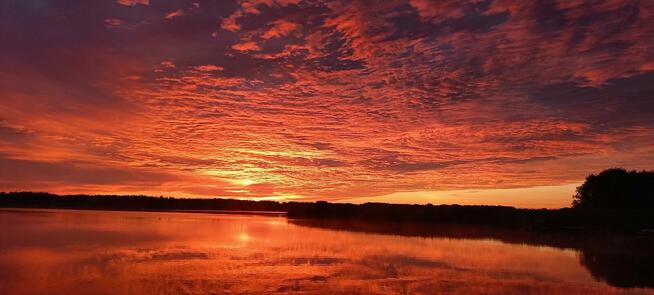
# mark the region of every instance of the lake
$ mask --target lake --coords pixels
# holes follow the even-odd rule
[[[430,234],[416,225],[412,230],[398,228],[395,235],[391,226],[289,220],[282,216],[186,213],[0,209],[0,294],[260,294],[283,293],[314,294],[654,294],[654,279],[650,238],[587,238],[574,235],[566,236],[480,229],[434,228]]]

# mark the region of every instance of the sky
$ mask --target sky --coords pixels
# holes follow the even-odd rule
[[[574,189],[588,175],[612,167],[654,169],[654,1],[391,0],[383,1],[353,1],[245,0],[234,1],[80,0],[5,0],[0,5],[0,191],[45,191],[57,193],[126,194],[306,201],[487,204],[552,208],[569,206]]]

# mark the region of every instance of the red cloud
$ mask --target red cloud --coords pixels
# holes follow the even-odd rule
[[[122,20],[118,19],[105,19],[104,22],[106,28],[113,28],[118,27],[122,24]]]
[[[235,11],[206,10],[196,14],[187,6],[184,21],[161,21],[147,15],[134,15],[134,8],[104,21],[109,28],[121,25],[120,18],[139,24],[131,30],[76,31],[85,21],[49,36],[60,41],[39,52],[40,39],[15,38],[5,50],[17,58],[0,60],[1,96],[0,157],[20,169],[57,172],[61,178],[19,181],[6,173],[0,181],[0,190],[13,183],[52,190],[129,191],[270,198],[341,199],[409,191],[508,188],[566,184],[581,181],[586,174],[612,165],[645,170],[654,165],[654,124],[652,117],[653,42],[652,3],[640,1],[565,2],[496,0],[492,1],[381,1],[371,5],[361,1],[290,2],[270,1],[241,1]],[[76,178],[61,171],[68,169],[92,176]],[[153,175],[151,182],[130,173]],[[210,36],[219,19],[223,29]],[[130,6],[144,1],[123,1]],[[113,181],[98,183],[105,176]]]
[[[238,19],[246,15],[256,15],[260,14],[258,7],[262,5],[269,7],[285,7],[291,5],[295,5],[301,2],[299,0],[247,0],[243,1],[240,1],[240,8],[228,17],[223,19],[221,23],[221,28],[225,30],[232,31],[237,31],[241,28],[237,23]]]
[[[293,32],[294,32],[300,29],[300,27],[298,24],[284,20],[278,20],[280,21],[273,22],[268,30],[262,34],[261,38],[265,40],[277,37],[286,36]]]

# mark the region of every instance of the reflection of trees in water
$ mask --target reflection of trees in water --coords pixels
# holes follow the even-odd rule
[[[610,285],[618,287],[643,287],[654,288],[654,244],[651,239],[633,238],[624,238],[620,239],[611,239],[608,241],[592,241],[580,249],[580,263],[587,268],[593,277],[599,280],[604,281]]]
[[[507,243],[554,247],[564,249],[573,249],[579,251],[580,262],[591,274],[595,279],[616,287],[627,288],[641,287],[654,288],[654,236],[650,235],[598,234],[525,231],[487,227],[457,226],[434,226],[414,224],[379,223],[370,223],[361,221],[309,220],[299,219],[289,221],[296,225],[347,231],[374,233],[405,236],[412,236],[463,239],[492,239]]]

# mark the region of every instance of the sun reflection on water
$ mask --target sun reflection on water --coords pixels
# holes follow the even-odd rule
[[[36,214],[0,211],[0,290],[2,294],[166,294],[174,290],[187,294],[227,293],[238,294],[300,293],[305,294],[435,294],[624,294],[624,290],[595,279],[570,250],[472,239],[428,238],[394,236],[307,227],[290,223],[283,217],[169,213],[33,210]],[[652,289],[629,289],[629,294],[654,294]]]

